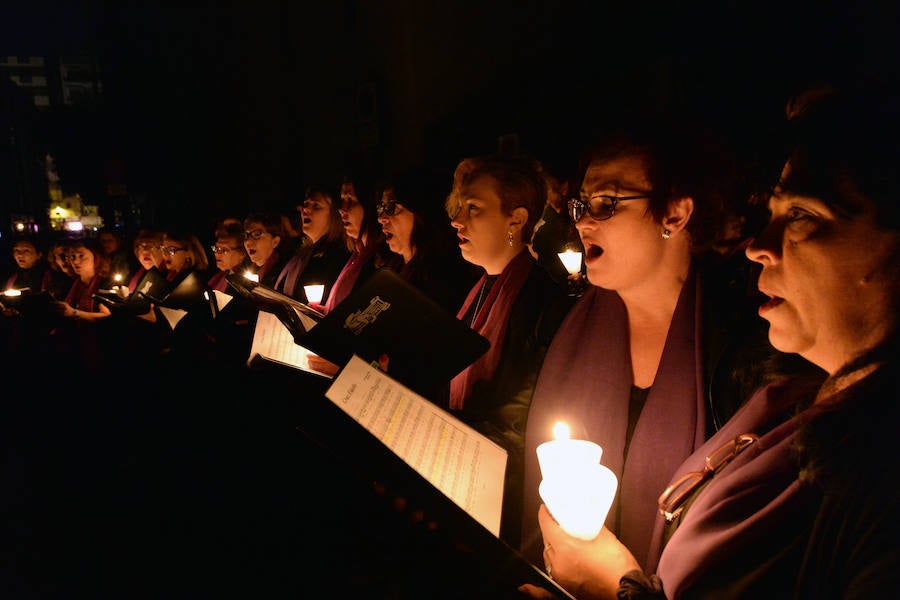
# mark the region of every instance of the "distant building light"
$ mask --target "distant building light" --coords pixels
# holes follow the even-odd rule
[[[14,226],[16,230],[16,231],[21,232],[25,230],[25,224],[22,222],[16,222]]]
[[[73,232],[77,231],[81,231],[84,229],[83,224],[79,221],[71,221],[66,223],[66,229]]]

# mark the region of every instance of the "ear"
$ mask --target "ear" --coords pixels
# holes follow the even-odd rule
[[[529,214],[528,210],[522,206],[514,208],[509,219],[509,229],[512,231],[520,231],[527,221]]]
[[[673,233],[685,229],[692,215],[694,207],[693,197],[685,196],[675,199],[669,203],[666,216],[663,221],[663,226]]]
[[[274,236],[273,237],[273,248],[277,247],[280,243],[281,239],[281,236],[276,235]]]

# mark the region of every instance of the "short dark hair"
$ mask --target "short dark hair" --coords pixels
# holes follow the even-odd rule
[[[631,113],[624,116],[614,125],[596,134],[580,157],[576,182],[580,187],[590,163],[610,161],[628,157],[639,158],[643,163],[654,194],[649,201],[648,209],[655,220],[661,223],[664,219],[669,201],[679,197],[692,197],[694,202],[693,213],[686,227],[691,237],[692,251],[696,254],[706,251],[712,244],[726,215],[738,200],[739,194],[735,154],[722,135],[708,123],[690,115],[671,112],[656,112],[647,114]]]
[[[789,173],[779,183],[782,190],[788,193],[818,198],[842,214],[857,214],[868,201],[875,207],[877,224],[888,229],[900,230],[900,97],[896,84],[867,80],[836,87],[825,86],[811,89],[795,98],[789,104],[790,123],[788,156],[791,166]]]

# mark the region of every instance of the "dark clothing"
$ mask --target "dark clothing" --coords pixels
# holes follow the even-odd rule
[[[450,314],[455,314],[478,277],[472,265],[464,261],[458,253],[453,256],[445,256],[434,254],[427,257],[417,253],[408,263],[397,266],[389,264],[385,266],[396,271],[406,281],[424,293]]]
[[[507,450],[508,457],[506,470],[500,538],[513,547],[518,547],[521,526],[524,465],[525,427],[535,383],[544,357],[553,337],[571,305],[572,300],[567,296],[565,288],[553,281],[549,274],[527,256],[532,266],[523,285],[514,300],[506,326],[498,363],[491,378],[475,381],[458,417]]]
[[[252,270],[258,277],[258,284],[274,289],[279,275],[290,257],[290,255],[283,255],[276,249],[261,267],[257,267],[254,263]]]
[[[552,426],[559,420],[571,425],[573,437],[588,439],[603,447],[602,463],[616,474],[620,486],[606,523],[644,566],[656,564],[648,549],[659,496],[674,469],[724,423],[744,400],[783,368],[759,357],[779,356],[768,342],[766,326],[746,296],[746,283],[709,267],[694,263],[674,312],[659,368],[625,454],[632,384],[626,308],[616,293],[590,286],[563,322],[546,357],[535,390],[527,428],[525,454],[526,465],[523,516],[523,552],[534,564],[542,564],[542,547],[537,519],[541,475],[535,452],[539,444],[552,438]]]
[[[558,253],[563,252],[570,246],[572,250],[583,251],[583,247],[578,236],[571,219],[564,209],[558,213],[551,205],[546,205],[532,239],[532,248],[537,257],[538,264],[542,265],[557,282],[565,283],[569,274],[559,258]]]
[[[14,272],[7,278],[3,290],[12,289],[23,290],[27,289],[31,292],[36,293],[44,290],[46,286],[49,282],[48,275],[49,268],[44,263],[39,261],[37,264],[29,269],[16,268]]]
[[[276,290],[301,302],[310,304],[304,289],[304,285],[321,284],[325,286],[320,304],[324,304],[334,282],[337,278],[350,256],[350,252],[342,239],[330,241],[324,237],[313,244],[306,246],[301,246],[282,269],[276,280]]]

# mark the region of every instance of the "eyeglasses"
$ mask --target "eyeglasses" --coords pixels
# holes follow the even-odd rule
[[[214,245],[210,247],[212,252],[217,255],[239,250],[239,248],[234,248]]]
[[[396,201],[391,203],[379,203],[376,207],[376,212],[379,217],[384,216],[390,217],[395,215],[397,210],[397,205]]]
[[[160,246],[154,244],[146,243],[138,243],[135,247],[136,250],[140,252],[151,252],[154,250],[159,250]]]
[[[163,253],[168,256],[173,256],[179,252],[185,252],[188,250],[184,247],[170,246],[162,246],[160,248]]]
[[[261,230],[256,230],[252,231],[248,231],[244,232],[243,236],[245,240],[258,240],[264,235],[268,234],[268,232]]]
[[[577,223],[583,216],[587,212],[591,218],[597,221],[601,221],[609,219],[615,214],[617,206],[619,202],[641,199],[648,199],[652,197],[648,195],[625,196],[621,197],[599,194],[590,197],[587,201],[574,198],[569,200],[567,206],[573,221]]]
[[[722,468],[759,439],[757,435],[748,433],[739,435],[706,457],[704,469],[687,473],[669,486],[665,490],[659,497],[658,502],[659,512],[670,522],[677,518],[684,508],[685,501],[706,481]]]
[[[75,262],[84,260],[88,258],[88,255],[84,253],[79,253],[75,254],[71,254],[67,255],[68,260],[71,262]]]

